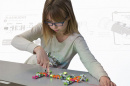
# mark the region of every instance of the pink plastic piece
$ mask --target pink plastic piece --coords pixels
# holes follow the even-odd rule
[[[36,76],[32,76],[33,79],[37,79],[39,77],[35,75]]]

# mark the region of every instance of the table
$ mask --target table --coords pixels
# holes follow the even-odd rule
[[[62,81],[63,80],[57,79],[52,78],[52,79],[48,77],[44,77],[36,79],[32,79],[32,75],[33,77],[36,73],[37,72],[43,72],[46,70],[41,67],[42,66],[36,65],[27,64],[17,63],[4,61],[0,61],[0,80],[3,80],[16,83],[27,86],[65,86]],[[51,68],[49,69],[52,70],[52,74],[55,74],[56,75],[60,73],[66,72],[71,75],[71,74],[75,74],[77,76],[81,74],[86,74],[89,80],[88,82],[81,82],[79,83],[75,82],[68,86],[97,86],[99,85],[99,81],[92,76],[87,72],[76,71],[72,70],[65,69]]]

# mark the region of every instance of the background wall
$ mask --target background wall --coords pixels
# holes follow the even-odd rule
[[[84,37],[92,53],[99,62],[100,62],[111,78],[117,85],[118,86],[130,86],[130,83],[128,83],[129,78],[130,74],[130,62],[129,64],[130,56],[130,52],[129,54],[130,48],[130,9],[129,0],[71,0],[72,2],[77,21],[78,21],[79,25],[79,30]],[[10,43],[12,39],[15,35],[19,34],[29,29],[33,26],[40,22],[41,22],[42,14],[43,7],[45,0],[0,0],[0,60],[9,61],[13,62],[24,63],[25,61],[31,54],[25,51],[21,51],[16,49],[10,45]],[[68,69],[82,71],[87,71],[81,62],[79,57],[80,56],[76,55],[71,62]],[[36,40],[35,43],[39,44],[40,40]],[[115,23],[116,27],[112,27]],[[121,22],[120,23],[116,23],[117,22]]]

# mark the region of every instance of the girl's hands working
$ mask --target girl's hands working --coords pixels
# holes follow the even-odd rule
[[[37,63],[41,65],[40,66],[44,67],[42,68],[47,68],[47,72],[49,73],[49,59],[46,53],[42,47],[39,46],[34,49],[34,53],[36,53],[37,59]]]
[[[102,76],[100,79],[100,86],[116,86],[116,84],[111,81],[107,76]]]

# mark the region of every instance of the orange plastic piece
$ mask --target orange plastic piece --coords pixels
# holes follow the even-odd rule
[[[47,73],[43,72],[42,74],[46,76],[47,76]]]
[[[39,74],[43,74],[41,71]]]
[[[56,75],[53,75],[53,78],[56,78]]]
[[[77,84],[80,80],[81,76],[75,76],[77,77],[73,78],[76,82],[77,80]]]
[[[60,80],[60,75],[56,75],[56,79],[59,78]]]

